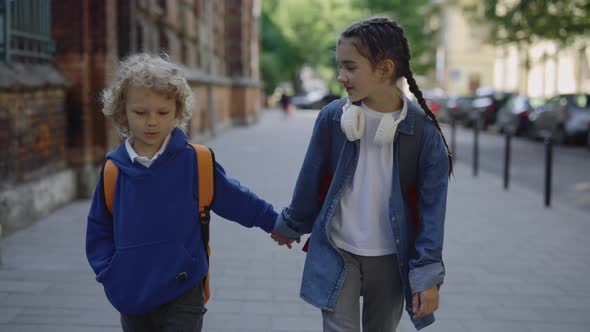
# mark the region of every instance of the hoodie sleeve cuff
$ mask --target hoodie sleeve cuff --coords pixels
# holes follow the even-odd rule
[[[278,232],[281,235],[285,237],[293,239],[300,238],[303,234],[296,231],[289,226],[286,222],[284,218],[282,213],[279,215],[275,224],[274,231]]]
[[[431,264],[414,268],[409,271],[409,279],[412,292],[414,294],[418,293],[436,286],[436,287],[440,287],[443,283],[444,277],[444,266],[440,263],[433,263]]]
[[[271,207],[273,206],[269,206],[269,208],[261,219],[262,221],[258,224],[258,228],[259,227],[267,233],[271,233],[273,231],[275,224],[276,226],[276,221],[278,217],[278,213]]]

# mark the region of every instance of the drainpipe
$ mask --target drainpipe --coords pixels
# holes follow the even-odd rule
[[[214,53],[213,46],[213,32],[214,34],[212,15],[213,17],[213,9],[212,5],[213,1],[205,1],[205,10],[206,28],[209,30],[207,34],[207,50],[206,71],[211,80],[214,76],[213,65],[213,59]],[[215,104],[213,86],[213,82],[209,82],[207,89],[207,94],[208,102],[207,106],[210,131],[212,137],[216,136],[216,119]]]

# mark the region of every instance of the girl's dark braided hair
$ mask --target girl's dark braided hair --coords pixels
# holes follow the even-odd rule
[[[410,67],[411,54],[409,44],[402,27],[392,20],[385,17],[375,17],[356,22],[349,26],[341,35],[341,37],[348,38],[355,38],[353,42],[359,52],[368,59],[375,66],[384,60],[389,59],[393,61],[395,65],[395,74],[394,81],[404,76],[408,83],[410,91],[414,94],[420,105],[426,113],[428,117],[430,117],[441,134],[444,143],[447,149],[450,169],[449,174],[453,172],[452,154],[445,139],[436,117],[429,108],[416,82]]]

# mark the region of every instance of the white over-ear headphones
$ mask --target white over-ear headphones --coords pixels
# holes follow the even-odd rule
[[[341,128],[349,141],[359,140],[363,135],[365,127],[365,116],[361,107],[352,103],[349,98],[343,108],[343,112],[341,118]],[[407,112],[407,100],[401,93],[403,106],[399,118],[395,119],[393,113],[384,113],[375,134],[374,142],[380,145],[382,145],[393,142],[398,125],[406,118]]]

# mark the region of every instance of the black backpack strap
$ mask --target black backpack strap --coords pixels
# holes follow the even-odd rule
[[[407,135],[400,132],[398,138],[398,159],[400,183],[404,200],[410,214],[410,220],[418,221],[417,209],[418,189],[418,171],[420,151],[420,146],[424,132],[424,124],[426,120],[426,116],[422,111],[414,109],[414,135]]]

